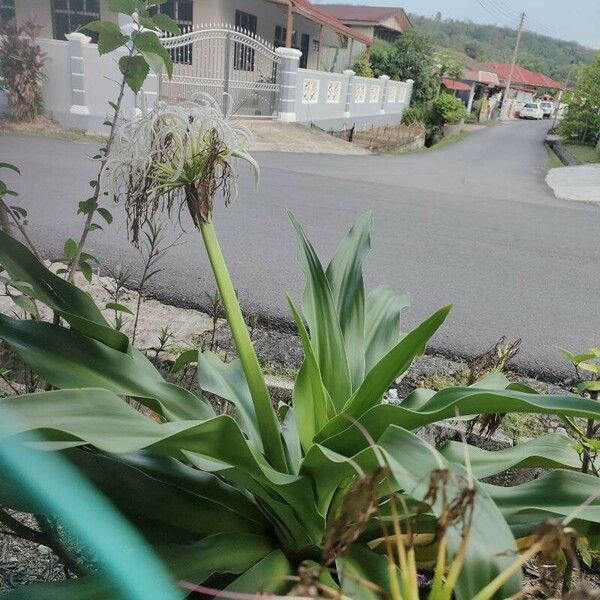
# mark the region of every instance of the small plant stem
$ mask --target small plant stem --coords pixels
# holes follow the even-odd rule
[[[525,563],[541,551],[543,547],[543,540],[541,540],[532,545],[529,550],[523,554],[493,580],[475,595],[472,600],[488,600],[493,597],[496,592],[509,580],[512,575],[520,570]]]
[[[253,346],[249,334],[225,260],[222,253],[212,221],[201,222],[200,229],[222,301],[236,347],[246,378],[256,412],[260,434],[265,448],[265,452],[273,467],[283,472],[288,471],[285,453],[273,404]]]
[[[0,206],[5,213],[9,216],[23,237],[27,244],[30,249],[36,258],[41,262],[42,260],[40,256],[32,242],[24,226],[15,215],[13,210],[5,203],[4,199],[0,198]],[[12,236],[12,231],[5,230],[6,233]]]
[[[94,188],[94,193],[92,197],[92,206],[87,214],[83,230],[74,255],[70,264],[67,278],[70,283],[73,283],[77,267],[91,227],[93,218],[98,207],[98,201],[100,193],[102,176],[114,138],[118,119],[121,111],[121,107],[125,92],[127,73],[125,73],[121,81],[117,100],[108,138],[105,149],[104,156],[101,161],[96,180],[96,184]],[[129,52],[129,58],[133,55],[134,50],[132,47]]]
[[[438,598],[442,592],[443,578],[445,573],[447,553],[447,540],[444,535],[439,541],[437,555],[436,564],[431,589],[431,598]]]
[[[471,525],[470,523],[465,534],[464,532],[460,545],[454,556],[447,575],[446,580],[443,586],[444,593],[442,597],[448,600],[452,597],[458,579],[463,567],[467,549],[471,535]]]

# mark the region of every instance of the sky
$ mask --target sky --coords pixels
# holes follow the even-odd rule
[[[312,0],[316,3],[350,3],[359,5],[400,6],[409,12],[432,17],[439,11],[443,18],[469,19],[478,23],[486,23],[517,26],[520,12],[526,12],[526,28],[544,34],[561,39],[578,42],[589,47],[600,49],[600,0],[342,0]]]

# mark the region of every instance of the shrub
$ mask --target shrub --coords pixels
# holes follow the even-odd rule
[[[574,96],[569,102],[565,116],[560,124],[559,133],[565,137],[577,140],[583,143],[593,143],[595,137],[600,131],[600,54],[599,52],[594,63],[580,66],[578,74],[577,86]]]
[[[420,123],[428,124],[430,122],[431,114],[431,110],[429,106],[425,104],[418,104],[416,105],[412,105],[406,108],[404,112],[402,117],[403,123],[407,124]]]
[[[370,61],[365,52],[359,56],[354,65],[354,69],[355,73],[359,76],[373,78],[374,74]]]
[[[435,126],[442,126],[446,124],[460,123],[466,116],[466,108],[463,102],[458,98],[450,94],[442,93],[432,102],[430,120],[431,124]]]
[[[41,27],[31,18],[18,27],[14,19],[5,25],[1,33],[3,37],[0,43],[0,73],[5,82],[8,93],[8,97],[14,119],[20,121],[32,121],[43,111],[43,100],[41,85],[44,75],[42,70],[45,57],[36,41],[37,36]]]

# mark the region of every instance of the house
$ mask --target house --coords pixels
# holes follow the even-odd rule
[[[524,103],[532,101],[538,96],[548,90],[553,90],[560,91],[563,87],[561,83],[556,81],[544,74],[531,71],[517,64],[512,71],[512,75],[508,103],[507,115],[514,116]],[[487,63],[488,68],[496,72],[499,79],[499,86],[504,95],[510,75],[512,65],[508,63]]]
[[[345,25],[328,12],[306,0],[168,0],[160,6],[160,10],[175,19],[184,31],[209,23],[217,23],[239,28],[277,47],[282,46],[297,48],[302,52],[301,67],[314,69],[340,72],[352,65],[357,55],[366,50],[372,42],[372,38],[359,31]],[[99,19],[117,21],[117,14],[109,12],[106,0],[0,0],[0,18],[7,19],[14,15],[19,23],[30,16],[35,16],[42,27],[40,37],[63,40],[64,36],[91,21]],[[335,63],[324,57],[324,49],[328,49],[328,57],[335,55]]]
[[[401,8],[374,6],[364,6],[348,4],[320,4],[319,7],[327,12],[353,30],[359,32],[367,37],[381,39],[391,43],[406,31],[412,29],[412,25],[405,11]]]

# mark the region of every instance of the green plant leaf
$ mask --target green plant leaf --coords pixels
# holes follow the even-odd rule
[[[390,588],[388,560],[384,555],[376,553],[361,545],[354,545],[343,555],[335,560],[340,580],[341,593],[346,597],[355,600],[380,600],[382,595],[363,582],[368,582],[377,586],[386,592],[385,596],[389,598]],[[399,569],[394,568],[395,575],[399,578]]]
[[[97,207],[97,211],[104,219],[108,224],[111,224],[113,220],[113,217],[111,213],[108,209],[101,207]]]
[[[315,251],[295,217],[290,212],[290,218],[298,239],[299,249],[298,259],[302,266],[306,277],[306,282],[303,298],[303,309],[311,334],[311,344],[318,362],[323,382],[337,411],[341,410],[351,393],[351,384],[349,367],[342,334],[330,286],[322,266]]]
[[[83,29],[99,33],[98,42],[98,48],[100,55],[109,53],[124,45],[128,42],[129,38],[124,35],[117,24],[109,21],[94,21],[84,26]]]
[[[125,352],[129,351],[129,341],[126,336],[110,327],[100,310],[89,295],[49,270],[20,242],[0,231],[0,263],[10,275],[12,279],[29,283],[32,287],[30,295],[58,313],[62,317],[75,329],[111,347]]]
[[[193,348],[185,351],[178,355],[175,361],[171,370],[174,373],[178,373],[190,364],[198,362],[199,353],[198,349]]]
[[[296,378],[293,392],[292,403],[302,446],[306,452],[312,446],[314,436],[326,425],[328,409],[330,402],[327,391],[323,383],[319,367],[311,345],[309,337],[301,317],[289,295],[288,300],[304,350],[305,359]]]
[[[132,15],[136,10],[136,5],[135,0],[107,0],[107,4],[110,11],[118,13],[122,13],[128,15]]]
[[[224,493],[211,498],[213,483],[211,480],[204,490],[200,477],[192,482],[193,491],[181,489],[181,481],[163,481],[156,470],[147,474],[134,461],[128,462],[117,455],[105,455],[74,449],[66,452],[70,462],[136,526],[148,538],[161,545],[189,543],[208,536],[220,533],[234,535],[245,533],[268,536],[271,532],[265,520],[249,519],[224,502]],[[207,474],[207,478],[215,477]]]
[[[33,315],[37,315],[37,310],[34,302],[28,297],[24,295],[19,295],[17,296],[11,296],[12,301],[19,307],[29,314]]]
[[[134,56],[124,56],[119,59],[119,69],[124,76],[127,84],[136,95],[142,87],[144,82],[150,71],[150,66],[143,56],[136,55]]]
[[[585,381],[581,382],[577,385],[577,389],[580,393],[588,391],[589,392],[596,392],[600,391],[600,380],[593,380],[591,381]]]
[[[155,32],[147,31],[134,34],[133,38],[136,49],[143,54],[146,59],[155,72],[159,73],[163,65],[166,70],[168,77],[171,78],[173,69],[173,63],[171,55],[166,49]]]
[[[221,535],[208,536],[197,543],[184,546],[171,546],[159,549],[160,553],[175,579],[201,583],[216,573],[233,574],[242,574],[251,568],[274,551],[272,541],[260,536],[244,534],[235,535]],[[22,587],[5,595],[8,600],[64,600],[68,597],[89,600],[103,600],[116,597],[115,592],[100,575],[89,575],[81,578]]]
[[[469,387],[467,388],[451,388],[438,392],[416,408],[409,408],[402,405],[379,405],[370,409],[359,418],[360,424],[376,439],[383,433],[388,425],[393,424],[411,430],[433,423],[466,416],[474,416],[480,414],[509,413],[529,413],[550,414],[600,420],[600,403],[572,395],[545,395],[521,392],[511,389],[491,391]],[[345,430],[321,442],[329,448],[343,454],[356,452],[367,444],[362,433],[353,424],[348,424]]]
[[[352,384],[352,390],[357,389],[363,381],[365,370],[365,303],[364,284],[362,270],[364,256],[371,246],[370,236],[373,224],[373,215],[371,210],[362,215],[346,237],[342,241],[338,247],[326,271],[326,276],[328,280],[344,340]]]
[[[126,306],[120,303],[110,302],[108,303],[107,303],[105,307],[107,310],[111,310],[117,312],[128,313],[126,314],[134,315],[133,311]]]
[[[486,486],[476,484],[470,539],[466,552],[465,562],[454,593],[457,600],[471,600],[477,592],[514,562],[517,552],[515,540],[501,512],[486,492]],[[431,483],[429,478],[422,475],[444,468],[450,468],[453,474],[446,482],[446,495],[451,500],[456,498],[469,481],[467,472],[461,465],[446,462],[433,448],[413,434],[399,427],[389,426],[377,442],[386,451],[387,461],[398,484],[416,500],[425,498]],[[463,530],[461,520],[449,528],[446,534],[451,555],[455,553],[459,546]],[[498,598],[508,598],[521,591],[521,573],[515,573],[504,585]],[[438,518],[443,513],[443,494],[438,494],[432,509]]]
[[[253,444],[256,450],[263,451],[263,446],[254,405],[240,360],[236,359],[230,363],[225,363],[214,352],[204,352],[198,355],[197,373],[199,385],[204,392],[208,392],[226,400],[235,406],[235,418],[242,430]]]
[[[0,169],[8,169],[13,171],[20,175],[21,173],[18,167],[10,163],[4,162],[0,162]]]
[[[371,291],[366,298],[365,311],[365,370],[367,374],[379,360],[389,352],[399,341],[401,337],[401,311],[410,306],[409,294],[399,295],[390,286],[381,286]]]
[[[276,550],[249,569],[224,588],[225,593],[264,594],[270,594],[283,593],[288,586],[289,578],[295,574],[290,563],[281,550]]]
[[[90,284],[93,278],[93,271],[91,266],[88,262],[80,260],[78,265],[81,272],[85,278]]]
[[[31,368],[52,385],[62,389],[103,387],[119,395],[135,397],[152,409],[170,419],[193,418],[210,418],[214,413],[207,400],[198,397],[184,389],[166,382],[147,358],[133,347],[129,353],[121,352],[85,336],[77,331],[45,322],[16,320],[0,314],[0,338],[7,342]]]
[[[74,239],[70,238],[65,241],[63,252],[65,257],[69,260],[73,259],[77,251],[77,243]]]
[[[564,435],[555,433],[542,436],[511,448],[495,451],[488,451],[458,442],[447,442],[439,451],[449,462],[465,464],[465,453],[468,452],[469,462],[474,478],[481,479],[499,474],[509,469],[518,468],[564,468],[576,470],[581,469],[581,460],[574,447],[574,440]]]
[[[555,470],[544,474],[537,479],[520,485],[505,487],[488,484],[481,484],[486,491],[498,506],[507,519],[521,513],[527,514],[533,512],[538,514],[538,522],[546,518],[575,516],[579,520],[589,521],[595,523],[600,523],[600,498],[598,498],[598,477],[578,472],[561,470]],[[586,501],[590,502],[585,506]]]
[[[290,544],[297,549],[320,542],[324,525],[324,517],[318,513],[311,484],[306,478],[279,472],[272,468],[262,455],[255,453],[233,419],[226,414],[203,421],[193,420],[159,423],[147,418],[112,393],[103,389],[72,389],[0,399],[0,437],[32,431],[45,432],[46,442],[40,442],[40,448],[54,450],[71,447],[78,441],[83,445],[91,445],[104,452],[121,454],[147,449],[153,452],[180,457],[185,455],[191,463],[204,466],[208,464],[230,482],[240,484],[260,498],[270,521],[277,523],[281,544]],[[17,426],[12,432],[2,431],[1,426],[8,414],[12,415]]]
[[[167,15],[163,13],[158,13],[151,18],[154,23],[160,30],[168,32],[174,35],[180,35],[181,33],[180,29],[176,21]]]

